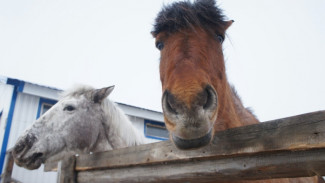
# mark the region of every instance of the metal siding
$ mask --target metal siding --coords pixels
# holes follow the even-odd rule
[[[14,86],[11,99],[9,110],[6,121],[5,126],[4,134],[3,136],[1,149],[0,164],[0,173],[2,173],[3,166],[5,162],[6,153],[8,144],[8,141],[10,133],[12,121],[16,103],[18,91],[22,91],[24,86],[24,82],[19,81],[19,80],[8,78],[7,77],[6,84]]]
[[[25,93],[18,93],[15,110],[12,123],[12,128],[10,133],[8,145],[8,149],[14,146],[15,143],[19,136],[29,127],[34,123],[36,118],[39,100],[39,97],[23,94]]]
[[[24,88],[23,93],[29,94],[46,98],[54,100],[58,100],[59,96],[59,94],[63,91],[61,91],[57,89],[52,88],[39,85],[33,84],[26,82]]]
[[[8,115],[11,102],[11,98],[13,93],[14,86],[10,85],[5,85],[7,84],[0,83],[0,110],[3,110],[2,116],[0,122],[0,147],[2,147],[2,145],[5,129],[6,124]]]
[[[149,110],[128,105],[119,103],[117,103],[118,107],[119,107],[128,115],[141,118],[146,119],[157,121],[161,121],[162,122],[164,121],[163,114],[160,112]]]
[[[12,126],[9,138],[8,149],[13,147],[19,136],[29,127],[35,122],[36,117],[39,104],[39,97],[22,93],[18,93],[16,104],[15,112],[13,117]],[[50,183],[56,183],[56,178],[57,172],[45,173],[43,172],[43,168],[36,170],[31,171],[17,166],[15,165],[13,170],[12,177],[24,183],[41,183],[45,182]]]

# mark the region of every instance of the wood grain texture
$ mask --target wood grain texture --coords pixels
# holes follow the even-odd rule
[[[14,162],[14,159],[11,151],[10,149],[7,153],[8,158],[7,159],[4,170],[3,174],[1,178],[3,180],[0,182],[5,183],[11,183],[12,181],[12,174]]]
[[[125,183],[132,182],[136,183],[171,182],[206,183],[207,182],[232,182],[240,180],[254,180],[274,178],[283,178],[320,175],[325,175],[325,149],[312,149],[314,150],[302,151],[292,151],[280,152],[269,154],[257,154],[235,157],[228,157],[220,159],[201,159],[175,163],[171,162],[146,166],[122,167],[103,170],[87,171],[82,171],[78,173],[77,183],[86,183],[90,182],[95,183],[104,182]]]
[[[315,112],[253,125],[230,129],[216,133],[214,138],[210,145],[199,149],[183,151],[178,149],[169,141],[143,145],[88,155],[81,155],[76,158],[76,164],[75,169],[78,173],[78,182],[189,182],[211,182],[219,180],[232,182],[235,180],[248,180],[306,176],[325,175],[325,111]],[[44,169],[51,170],[55,166],[47,164]]]
[[[215,158],[223,156],[250,154],[251,153],[275,151],[288,150],[296,150],[316,148],[325,148],[325,111],[321,111],[272,121],[253,125],[230,129],[216,133],[216,134],[211,144],[203,148],[185,151],[177,149],[172,142],[168,141],[161,142],[114,150],[107,152],[95,153],[91,155],[81,155],[77,157],[76,170],[80,171],[125,166],[129,166],[149,164],[153,164],[171,161],[186,161],[195,158]],[[46,171],[52,170],[56,167],[50,164],[44,167]]]
[[[61,161],[59,162],[58,167],[58,172],[57,183],[74,183],[76,182],[76,178],[75,165],[76,160],[75,156],[68,156],[70,157],[66,157]]]

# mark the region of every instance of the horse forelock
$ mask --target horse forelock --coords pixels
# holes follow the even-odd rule
[[[225,20],[225,16],[223,15],[222,10],[217,7],[215,0],[196,0],[193,4],[189,1],[176,2],[164,7],[158,14],[157,18],[155,20],[154,27],[152,33],[155,36],[161,32],[173,33],[181,30],[185,28],[197,27],[201,27],[206,29],[222,27],[226,24]]]
[[[73,86],[73,87],[69,89],[64,91],[64,92],[60,94],[60,99],[67,97],[78,97],[82,95],[84,95],[94,90],[95,88],[92,87],[87,85],[77,85]]]

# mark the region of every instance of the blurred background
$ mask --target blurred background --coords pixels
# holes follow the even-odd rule
[[[157,111],[161,111],[160,99],[161,95],[161,86],[159,76],[159,52],[154,45],[154,40],[150,33],[156,15],[164,4],[172,2],[167,0],[115,1],[98,0],[94,1],[86,0],[29,1],[17,0],[0,1],[0,75],[6,76],[61,89],[66,89],[77,83],[88,84],[98,88],[112,85],[116,86],[111,98],[116,101]],[[227,66],[227,72],[230,82],[235,86],[245,105],[252,108],[257,116],[262,121],[319,110],[325,109],[325,88],[324,84],[325,76],[324,68],[325,64],[325,15],[324,11],[325,1],[321,0],[308,1],[302,0],[271,1],[267,0],[248,0],[244,1],[228,0],[218,0],[217,4],[223,9],[226,16],[235,21],[228,31],[228,35],[224,45],[224,49]]]

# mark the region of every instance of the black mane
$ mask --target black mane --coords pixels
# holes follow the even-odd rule
[[[193,3],[186,1],[172,3],[171,5],[165,6],[163,8],[158,14],[155,20],[154,28],[152,34],[155,36],[161,32],[173,33],[185,28],[189,28],[195,26],[199,26],[205,28],[205,29],[212,28],[216,29],[222,27],[226,24],[224,20],[225,16],[222,14],[222,10],[217,7],[214,0],[195,0],[195,2]]]

